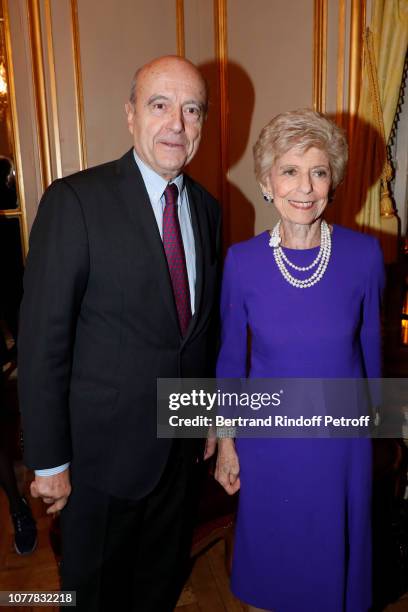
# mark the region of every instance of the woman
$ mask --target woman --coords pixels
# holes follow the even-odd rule
[[[266,201],[273,202],[281,218],[273,229],[231,248],[226,258],[221,305],[223,325],[222,342],[217,369],[217,377],[247,377],[247,328],[251,335],[250,377],[355,378],[380,376],[380,304],[383,281],[382,255],[376,239],[324,221],[323,215],[330,198],[343,176],[347,158],[347,145],[341,130],[324,116],[311,110],[298,110],[277,115],[262,131],[254,148],[255,172]],[[240,488],[232,578],[232,589],[239,598],[258,609],[279,612],[367,612],[371,603],[371,536],[370,532],[371,444],[369,439],[238,439],[220,438],[216,477],[230,495]]]

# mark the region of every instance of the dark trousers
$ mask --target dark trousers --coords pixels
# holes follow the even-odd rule
[[[77,596],[77,610],[87,612],[170,612],[174,609],[186,575],[190,549],[195,497],[193,483],[194,463],[181,450],[180,440],[173,447],[164,473],[155,489],[146,497],[136,501],[115,498],[73,479],[71,497],[61,516],[63,554],[62,569],[62,590],[76,590]]]

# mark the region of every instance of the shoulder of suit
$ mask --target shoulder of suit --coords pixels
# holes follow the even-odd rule
[[[81,185],[91,182],[98,181],[102,181],[108,179],[117,175],[117,160],[91,167],[86,169],[64,177],[62,180],[72,186]]]
[[[184,177],[185,177],[186,185],[192,189],[198,191],[205,202],[211,207],[218,211],[220,210],[220,205],[218,201],[204,186],[192,179],[189,175],[185,174]]]
[[[51,196],[63,193],[73,193],[82,201],[86,201],[91,194],[96,193],[100,195],[108,192],[110,187],[118,177],[120,163],[130,155],[128,151],[122,158],[94,166],[63,177],[54,181],[46,190],[43,197]]]
[[[121,158],[107,162],[85,169],[64,177],[61,180],[72,187],[86,186],[92,184],[102,184],[118,177],[119,174],[126,172],[127,168],[131,167],[137,170],[133,160],[133,149],[129,149]]]

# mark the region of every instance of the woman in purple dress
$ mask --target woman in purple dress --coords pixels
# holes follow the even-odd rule
[[[280,220],[273,229],[230,248],[225,263],[221,308],[223,327],[217,374],[219,378],[247,377],[248,328],[251,336],[250,377],[349,378],[380,377],[380,303],[384,277],[382,256],[377,239],[336,225],[330,226],[323,217],[328,201],[343,176],[347,158],[347,144],[342,131],[323,115],[309,109],[278,114],[262,131],[254,148],[256,176],[266,200],[275,204]],[[368,438],[260,439],[234,439],[220,431],[216,478],[230,495],[240,489],[231,586],[236,596],[252,606],[251,610],[272,610],[276,612],[367,612],[371,604],[371,442]]]

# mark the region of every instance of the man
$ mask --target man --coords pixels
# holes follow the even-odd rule
[[[167,612],[175,607],[180,574],[188,549],[189,493],[194,455],[191,441],[156,439],[156,378],[212,376],[215,343],[214,324],[217,307],[220,216],[218,204],[204,189],[181,172],[197,151],[207,107],[206,84],[197,69],[185,59],[169,56],[151,61],[135,74],[126,113],[135,147],[120,159],[54,182],[44,195],[32,230],[21,316],[19,379],[27,464],[37,470],[31,493],[50,505],[48,513],[61,510],[63,545],[62,588],[77,591],[77,608],[89,612],[104,610]]]

